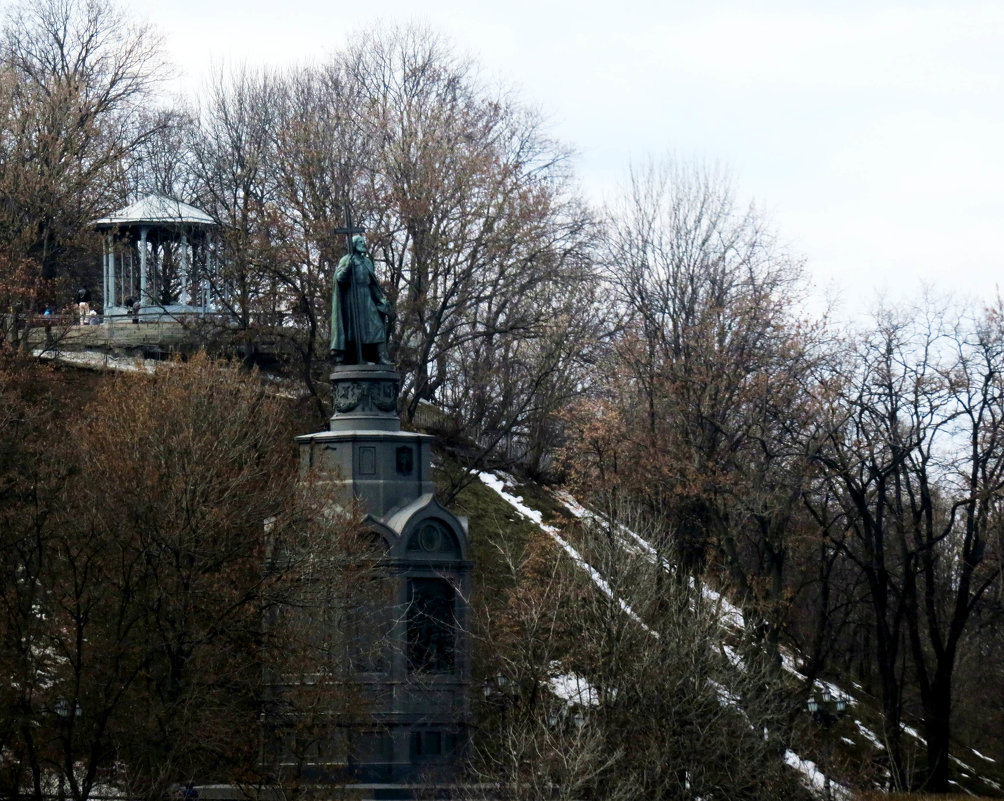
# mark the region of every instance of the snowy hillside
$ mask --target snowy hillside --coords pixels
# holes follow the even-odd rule
[[[634,610],[628,599],[616,596],[610,584],[599,569],[590,563],[559,526],[547,521],[544,513],[524,498],[531,493],[521,492],[518,482],[508,474],[482,471],[477,478],[523,518],[533,524],[553,541],[578,569],[584,573],[600,592],[615,600],[627,616],[654,637],[659,637]],[[840,747],[859,762],[880,763],[884,746],[876,730],[882,731],[876,723],[875,702],[855,683],[850,683],[850,689],[829,681],[815,680],[812,690],[814,695],[847,699],[847,718],[851,725],[841,732]],[[1001,794],[1001,784],[986,773],[997,774],[995,761],[972,748],[972,757],[953,755],[952,759],[965,783],[953,782],[964,794]],[[724,640],[729,632],[739,633],[744,623],[743,611],[708,585],[702,585],[701,590],[704,597],[714,602],[723,632],[722,648],[730,653],[737,670],[744,669],[741,659]],[[551,691],[572,703],[589,706],[595,702],[595,693],[588,683],[588,677],[564,674],[552,677],[549,686]],[[785,756],[787,764],[799,774],[804,785],[821,796],[825,793],[826,778],[810,755],[797,753],[789,749]],[[655,547],[636,532],[620,525],[618,540],[620,547],[633,554],[640,554],[652,560],[660,559]],[[550,494],[567,519],[587,520],[596,516],[568,493],[559,491]],[[793,689],[800,687],[805,692],[805,678],[798,672],[798,656],[783,648],[782,665],[792,680]],[[830,792],[834,798],[852,798],[851,790],[840,781],[839,770],[830,779]],[[915,728],[905,725],[903,731],[920,746],[924,740]],[[730,703],[727,694],[722,694],[723,703]],[[663,561],[663,567],[668,571],[672,567]],[[844,759],[845,767],[853,760]]]

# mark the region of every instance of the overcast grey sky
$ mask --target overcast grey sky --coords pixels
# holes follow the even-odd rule
[[[423,22],[480,63],[487,77],[515,88],[524,101],[545,111],[551,133],[577,152],[576,169],[589,196],[598,202],[613,195],[631,163],[667,155],[722,164],[735,174],[741,198],[754,200],[768,215],[783,240],[805,256],[819,294],[831,286],[852,309],[872,304],[878,293],[913,296],[921,281],[939,289],[989,299],[1004,280],[1004,253],[999,242],[1004,199],[1004,3],[974,0],[894,2],[884,0],[831,2],[727,0],[696,2],[627,0],[617,3],[515,0],[480,4],[466,0],[374,0],[368,3],[327,0],[177,0],[153,7],[132,0],[133,13],[159,28],[189,90],[199,86],[214,64],[286,65],[323,60],[354,32],[385,22]]]

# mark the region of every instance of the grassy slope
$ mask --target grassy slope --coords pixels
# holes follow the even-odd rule
[[[453,512],[469,517],[475,582],[474,603],[484,602],[504,587],[503,554],[498,544],[502,543],[514,554],[519,555],[532,539],[544,536],[536,525],[525,519],[491,489],[476,481],[461,492],[453,505]],[[851,684],[838,682],[854,700],[851,713],[829,730],[832,753],[828,761],[837,766],[834,774],[878,779],[880,774],[881,751],[875,748],[859,727],[858,722],[873,733],[881,731],[879,707],[876,700]],[[1004,787],[1004,772],[998,763],[988,763],[965,749],[959,749],[955,755],[968,768],[960,768],[959,763],[953,760],[954,778],[964,796],[932,796],[920,794],[902,794],[864,793],[858,796],[862,801],[876,801],[880,798],[923,801],[927,799],[1000,798],[1004,796],[982,777]],[[520,483],[514,490],[528,506],[541,512],[545,521],[558,525],[573,517],[548,491],[533,483]],[[821,745],[817,737],[795,745],[811,758]],[[923,759],[923,742],[907,736],[905,742],[907,749],[913,747],[915,759]]]

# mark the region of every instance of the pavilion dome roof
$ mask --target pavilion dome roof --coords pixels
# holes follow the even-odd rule
[[[188,225],[213,226],[217,223],[204,211],[189,204],[162,195],[148,194],[130,205],[94,222],[95,227],[108,227],[146,223],[156,225]]]

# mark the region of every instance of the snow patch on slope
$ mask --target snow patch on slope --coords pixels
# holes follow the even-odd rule
[[[548,687],[554,695],[570,704],[586,707],[593,707],[599,705],[599,692],[586,679],[573,673],[566,673],[551,677],[548,682]]]
[[[813,761],[801,758],[791,750],[787,750],[785,754],[785,760],[788,765],[802,775],[807,786],[820,793],[824,793],[826,786],[826,777]],[[830,781],[830,793],[832,798],[849,801],[852,797],[850,791],[838,783]]]
[[[587,573],[595,585],[607,596],[617,601],[619,607],[645,630],[658,638],[660,633],[654,631],[638,616],[624,599],[615,595],[609,584],[598,571],[589,564],[574,547],[561,536],[556,528],[544,523],[541,512],[526,505],[521,497],[505,491],[506,482],[495,474],[483,472],[478,475],[484,484],[493,490],[522,515],[535,524],[555,541],[570,557],[577,566]]]
[[[534,523],[547,534],[573,559],[574,563],[586,572],[599,589],[610,597],[614,597],[612,589],[608,583],[558,532],[556,528],[544,523],[541,512],[528,507],[521,497],[506,491],[506,481],[498,475],[481,471],[478,478],[524,517]],[[785,756],[786,763],[801,774],[806,785],[820,793],[824,792],[826,777],[811,760],[804,760],[788,749]],[[553,677],[548,683],[555,694],[573,703],[570,697],[576,690],[581,691],[583,679],[572,674]],[[705,596],[719,603],[734,626],[742,626],[742,612],[712,589],[707,587]],[[595,516],[566,493],[556,493],[556,497],[575,516],[581,518]],[[659,633],[651,630],[631,609],[627,602],[618,598],[621,608],[653,636],[658,637]],[[657,558],[656,550],[635,533],[629,532],[630,537],[638,548]],[[831,781],[831,796],[842,801],[851,799],[850,791],[838,784]],[[738,700],[724,688],[718,686],[719,698],[723,704],[738,705]],[[735,659],[741,668],[741,659],[734,651],[729,659]],[[594,705],[589,701],[583,702],[575,701],[584,705]],[[587,690],[586,698],[591,698]],[[508,484],[515,485],[511,479]]]

